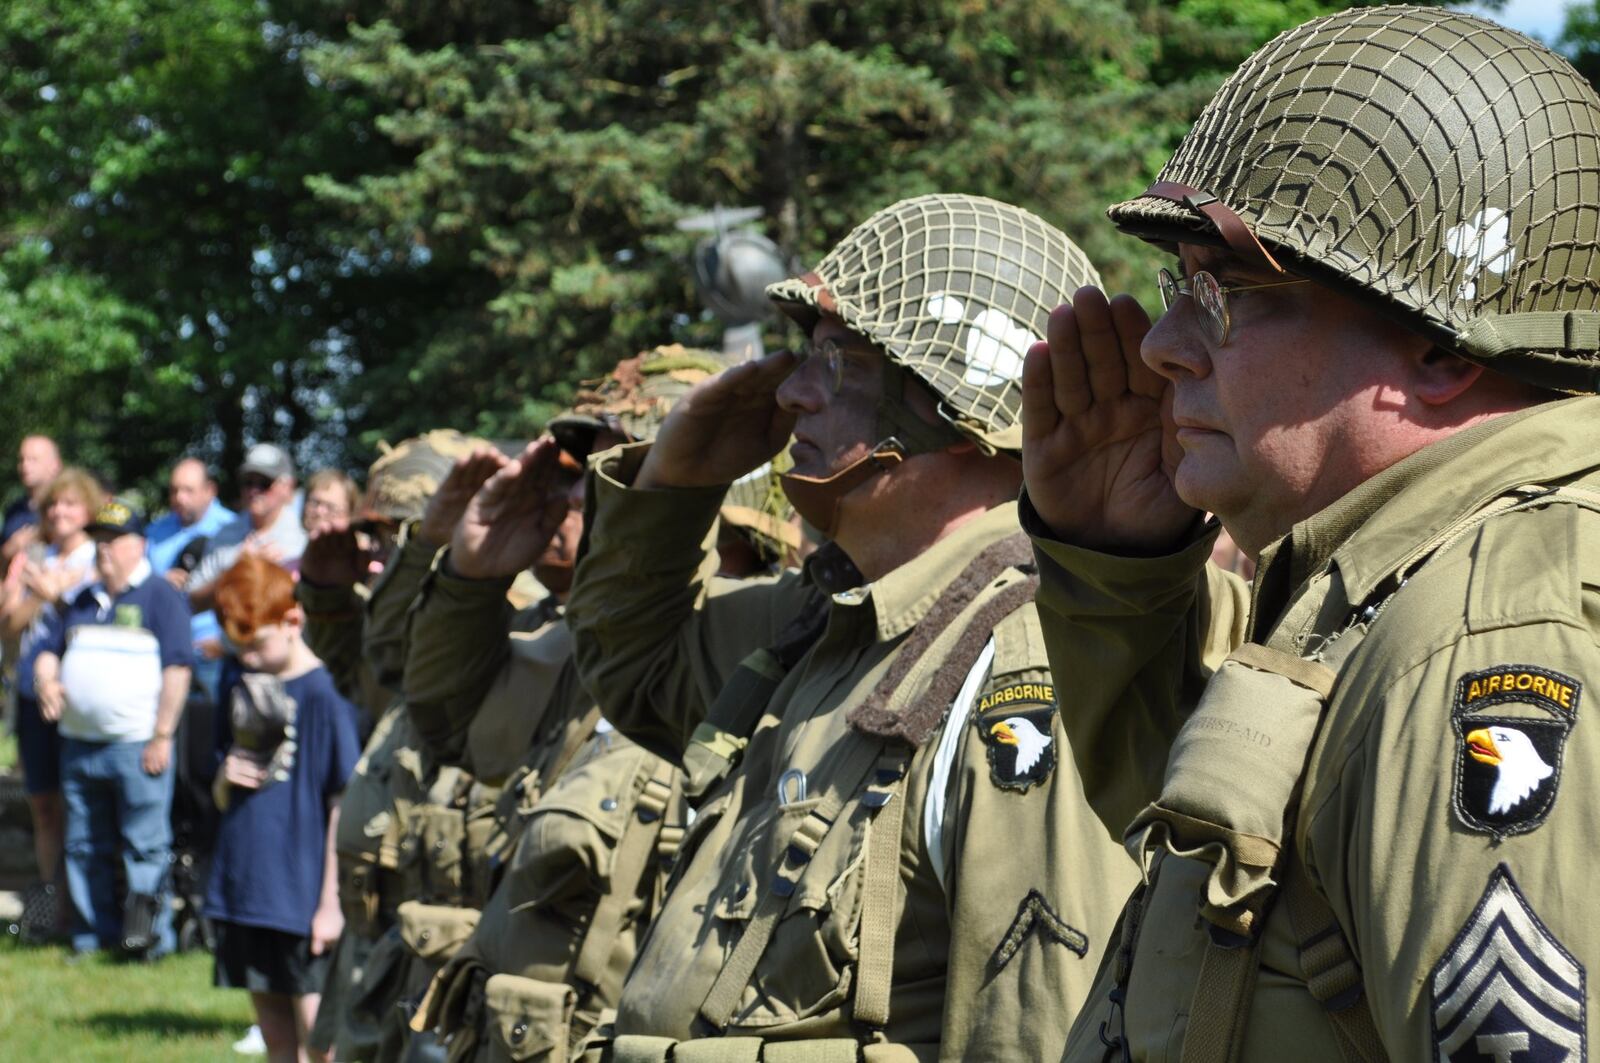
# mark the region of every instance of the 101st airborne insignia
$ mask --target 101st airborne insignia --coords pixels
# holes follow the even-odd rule
[[[1459,820],[1468,828],[1500,837],[1533,831],[1545,821],[1555,802],[1566,740],[1575,723],[1582,688],[1580,681],[1560,673],[1525,665],[1508,665],[1467,674],[1459,678],[1451,717],[1456,740],[1454,807]],[[1503,707],[1501,711],[1490,713],[1492,707]]]
[[[1560,944],[1532,910],[1505,864],[1497,866],[1473,914],[1430,973],[1434,1056],[1443,1063],[1526,1060],[1544,1063],[1584,1063],[1586,1056],[1586,974],[1582,965]]]
[[[1056,765],[1055,743],[1052,734],[1052,723],[1056,710],[1054,685],[1047,683],[1014,683],[986,693],[979,702],[973,720],[985,745],[992,783],[1003,789],[1025,791],[1048,780]]]

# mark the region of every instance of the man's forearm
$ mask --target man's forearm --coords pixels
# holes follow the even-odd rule
[[[59,677],[60,665],[60,658],[52,652],[43,652],[36,658],[34,668],[34,681],[36,686],[53,682]]]
[[[186,701],[190,685],[191,669],[184,666],[171,666],[163,669],[161,688],[156,717],[156,736],[171,737],[175,732]]]

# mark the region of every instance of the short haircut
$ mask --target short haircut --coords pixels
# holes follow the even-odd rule
[[[348,503],[348,511],[353,519],[359,512],[361,507],[361,492],[354,480],[348,474],[336,469],[322,469],[311,475],[304,485],[305,494],[309,497],[313,492],[329,486],[336,486],[344,492]]]
[[[257,555],[246,553],[218,578],[215,587],[215,608],[224,631],[235,644],[244,644],[253,640],[260,629],[278,623],[296,606],[294,578],[286,569]]]
[[[86,523],[92,522],[105,501],[106,493],[99,481],[91,474],[79,467],[69,465],[54,477],[46,487],[37,506],[41,515],[59,496],[69,493],[76,494],[86,507],[88,516]],[[50,542],[48,526],[41,521],[41,533]]]

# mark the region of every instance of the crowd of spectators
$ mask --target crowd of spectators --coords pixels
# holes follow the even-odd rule
[[[7,709],[32,817],[39,882],[28,896],[45,914],[28,925],[40,938],[64,937],[76,952],[102,950],[153,961],[175,949],[173,879],[175,742],[186,717],[211,737],[203,765],[218,822],[208,880],[198,887],[209,927],[216,927],[217,983],[249,990],[262,1026],[275,1042],[303,1033],[315,1012],[321,964],[342,923],[326,851],[337,816],[337,799],[360,751],[358,717],[300,636],[303,614],[294,599],[299,562],[313,531],[346,526],[360,510],[361,494],[352,478],[334,469],[313,474],[302,489],[291,456],[271,443],[251,446],[237,472],[237,510],[222,504],[216,478],[201,460],[184,457],[169,470],[166,512],[154,521],[83,469],[64,465],[55,441],[31,435],[21,443],[16,469],[24,494],[5,510],[0,537],[0,623]]]

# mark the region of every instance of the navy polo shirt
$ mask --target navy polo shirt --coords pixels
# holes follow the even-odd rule
[[[163,579],[153,576],[148,561],[141,561],[125,590],[112,596],[99,581],[78,593],[64,609],[52,615],[39,639],[39,650],[61,657],[60,677],[66,702],[59,724],[61,735],[88,742],[147,741],[154,736],[163,668],[193,666],[187,599]]]

